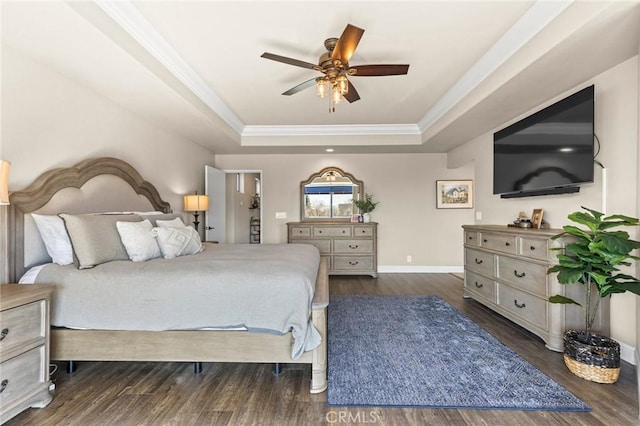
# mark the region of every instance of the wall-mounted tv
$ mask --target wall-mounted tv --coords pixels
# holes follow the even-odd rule
[[[578,192],[580,183],[594,182],[594,86],[592,85],[558,102],[499,131],[494,134],[494,180],[493,193],[506,198]]]

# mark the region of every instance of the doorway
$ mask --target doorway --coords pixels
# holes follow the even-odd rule
[[[211,241],[216,241],[220,243],[237,244],[258,244],[263,242],[262,221],[262,204],[263,200],[262,187],[262,170],[219,170],[206,165],[206,180],[205,189],[210,198],[210,208],[206,215],[206,240]]]

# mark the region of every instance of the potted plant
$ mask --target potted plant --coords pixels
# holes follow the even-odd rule
[[[557,255],[558,264],[549,269],[547,273],[556,273],[559,284],[578,284],[584,287],[584,299],[582,303],[561,295],[554,295],[548,299],[553,303],[574,304],[581,307],[585,314],[585,330],[580,331],[570,330],[566,331],[564,337],[564,359],[567,366],[573,373],[585,379],[601,383],[614,383],[618,378],[620,366],[620,346],[616,341],[606,336],[594,334],[591,329],[602,298],[628,291],[640,295],[640,282],[637,278],[620,272],[618,266],[631,266],[631,260],[638,260],[637,256],[632,255],[633,250],[640,248],[640,242],[631,239],[627,232],[613,229],[623,226],[638,226],[639,219],[621,215],[605,216],[600,212],[583,207],[584,211],[580,211],[569,214],[568,218],[572,221],[585,226],[586,230],[573,225],[563,226],[563,232],[552,237],[552,239],[569,236],[568,243],[564,248],[564,252]]]
[[[366,193],[363,200],[355,200],[354,202],[355,206],[359,209],[360,213],[363,217],[363,222],[370,222],[370,217],[369,213],[374,210],[379,202],[373,202],[373,195]]]

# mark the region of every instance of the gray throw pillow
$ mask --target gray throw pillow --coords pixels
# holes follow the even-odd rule
[[[142,219],[146,219],[150,221],[153,227],[157,227],[157,220],[165,221],[172,220],[176,218],[180,218],[182,221],[182,215],[177,213],[165,213],[163,214],[155,214],[147,215],[141,214]]]
[[[122,215],[116,214],[101,215],[91,214],[78,215],[60,214],[65,224],[73,248],[74,256],[79,269],[87,269],[103,263],[115,260],[129,260],[128,255],[119,235],[116,224],[118,222],[137,222],[143,220],[140,216],[133,214],[126,214]]]

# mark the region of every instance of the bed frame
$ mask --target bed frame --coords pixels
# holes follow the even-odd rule
[[[329,302],[327,265],[323,257],[318,271],[312,308],[312,322],[323,338],[320,347],[305,353],[295,361],[291,359],[292,334],[277,335],[239,331],[131,331],[85,330],[53,328],[51,332],[51,360],[64,361],[148,361],[193,362],[295,363],[312,364],[311,393],[322,393],[327,387],[327,307]],[[147,201],[153,209],[167,213],[172,212],[169,203],[163,201],[155,187],[144,179],[130,164],[116,158],[104,157],[84,161],[72,167],[53,169],[43,174],[24,190],[13,192],[10,196],[9,219],[9,275],[12,283],[17,281],[25,271],[25,238],[29,237],[25,231],[25,218],[30,212],[47,211],[45,207],[55,195],[65,188],[81,189],[90,180],[102,175],[113,175],[127,182],[136,193]]]

